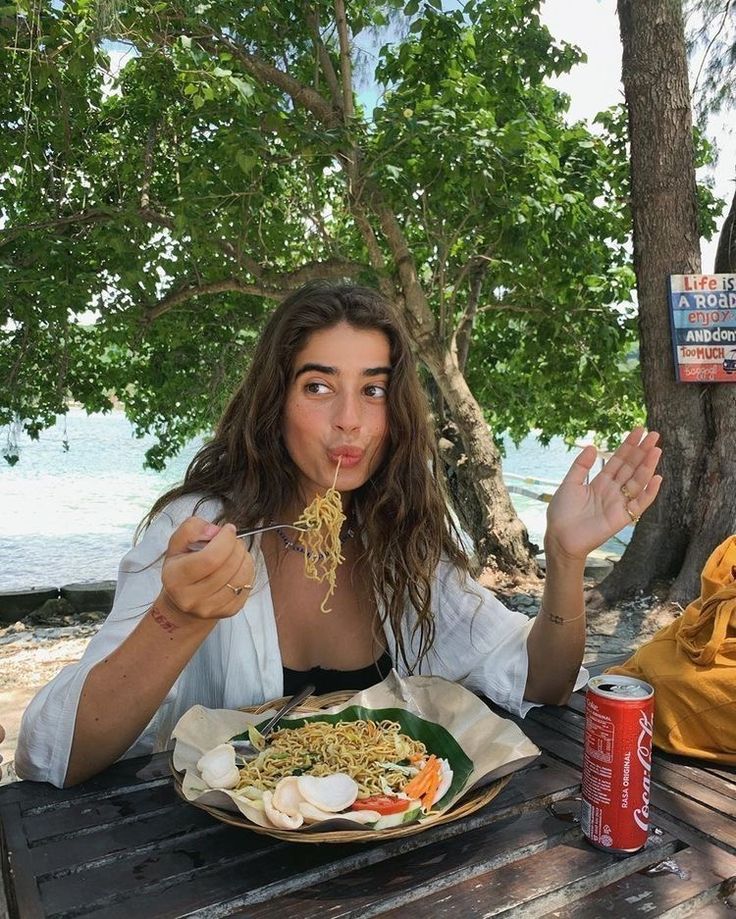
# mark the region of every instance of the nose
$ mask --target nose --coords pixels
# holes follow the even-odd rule
[[[343,392],[336,401],[335,406],[335,412],[333,423],[338,430],[345,431],[353,431],[357,430],[361,427],[362,419],[362,412],[360,399],[359,395],[354,394],[347,392]]]

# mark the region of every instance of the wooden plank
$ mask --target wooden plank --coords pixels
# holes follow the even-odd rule
[[[94,865],[90,871],[79,865],[72,873],[41,879],[41,890],[48,913],[72,913],[83,903],[92,915],[127,919],[136,914],[148,917],[193,914],[200,908],[205,916],[228,915],[239,908],[281,896],[288,891],[307,887],[385,861],[392,861],[404,852],[415,852],[437,842],[451,849],[468,832],[486,827],[491,834],[500,821],[542,808],[557,798],[571,794],[577,777],[569,770],[544,764],[519,776],[489,805],[467,818],[380,845],[318,845],[281,843],[238,829],[224,827],[203,846],[199,840],[173,839],[143,854],[126,852],[106,865]],[[247,839],[267,839],[270,849],[249,852]]]
[[[20,805],[16,802],[4,803],[0,807],[0,868],[6,893],[8,913],[12,919],[40,919],[44,914],[32,864],[32,854],[24,838]]]
[[[40,812],[34,808],[26,812],[24,819],[26,837],[32,845],[58,837],[66,837],[92,830],[98,832],[106,829],[117,828],[129,821],[139,819],[146,815],[162,814],[179,804],[171,780],[159,780],[157,784],[148,784],[124,793],[85,799],[72,807],[66,806],[67,802],[52,811],[46,805]]]
[[[698,919],[733,919],[734,915],[734,908],[723,902],[717,901],[700,908],[693,915]],[[666,915],[660,919],[680,919],[680,917],[672,914]]]
[[[54,838],[34,848],[36,870],[46,876],[59,876],[81,869],[91,871],[94,866],[109,863],[124,854],[135,852],[139,855],[154,851],[164,845],[184,840],[187,846],[198,844],[203,850],[209,846],[209,838],[224,827],[202,810],[192,807],[186,808],[175,806],[165,811],[155,813],[144,818],[122,822],[118,826],[102,828],[98,831]],[[249,834],[249,840],[254,847],[266,847],[267,840],[254,834]]]
[[[634,917],[639,916],[654,917],[680,915],[702,915],[704,906],[716,902],[724,878],[711,869],[707,856],[694,848],[687,848],[676,853],[662,864],[658,872],[639,871],[622,878],[615,884],[600,889],[568,906],[554,912],[556,919],[608,919],[612,916]]]
[[[394,902],[404,904],[418,900],[431,891],[433,896],[440,890],[463,881],[469,881],[510,863],[525,859],[536,853],[566,842],[576,844],[581,840],[579,827],[556,819],[542,809],[529,813],[511,817],[496,825],[465,834],[450,847],[443,841],[351,874],[344,874],[313,890],[300,890],[248,909],[249,919],[270,919],[278,913],[305,919],[318,919],[326,913],[332,918],[369,915],[379,903],[382,909]]]
[[[163,753],[148,757],[122,760],[92,779],[68,789],[59,789],[49,784],[25,781],[11,783],[0,788],[0,804],[19,802],[23,814],[29,811],[39,813],[46,809],[55,810],[60,807],[75,807],[81,805],[86,799],[102,797],[106,794],[120,794],[129,789],[134,790],[147,783],[155,784],[170,778],[169,753]]]
[[[655,807],[655,814],[663,813],[678,826],[678,835],[689,843],[699,839],[708,840],[731,854],[736,854],[736,822],[703,805],[680,794],[665,788],[657,788],[651,799]],[[661,823],[657,815],[655,822]]]
[[[672,855],[679,845],[670,836],[651,840],[645,849],[624,858],[598,850],[581,841],[563,843],[449,887],[441,884],[443,877],[429,890],[425,889],[421,899],[411,900],[405,895],[387,904],[382,897],[368,911],[344,914],[352,919],[380,916],[386,919],[399,919],[409,912],[413,919],[453,919],[457,917],[494,916],[527,919],[553,914],[573,901]]]

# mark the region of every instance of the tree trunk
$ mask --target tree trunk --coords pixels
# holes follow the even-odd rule
[[[452,355],[447,351],[443,352],[436,339],[423,338],[418,341],[418,357],[429,370],[444,399],[447,411],[457,430],[462,447],[444,451],[443,459],[452,469],[450,485],[462,525],[473,538],[479,560],[484,565],[491,565],[509,573],[539,574],[539,569],[534,559],[526,528],[516,513],[502,478],[501,459],[481,409]]]
[[[414,259],[396,216],[384,200],[380,190],[369,178],[363,178],[365,199],[379,220],[382,232],[390,250],[404,297],[403,315],[418,358],[430,372],[445,402],[447,412],[456,425],[465,453],[465,462],[458,464],[459,474],[465,482],[461,493],[474,495],[475,505],[457,508],[474,541],[479,562],[514,574],[537,574],[539,569],[533,557],[526,529],[516,514],[502,478],[500,457],[479,404],[473,395],[451,349],[439,343],[436,321],[418,278]]]
[[[731,207],[722,227],[715,259],[714,273],[736,273],[736,192],[731,203]]]
[[[618,0],[623,56],[622,72],[629,117],[631,153],[631,202],[634,232],[634,263],[638,289],[641,368],[649,428],[661,432],[664,452],[659,470],[664,478],[659,498],[637,526],[632,541],[614,571],[599,585],[598,592],[609,603],[637,588],[649,588],[655,580],[675,578],[669,596],[678,602],[689,601],[699,593],[699,572],[712,549],[736,528],[736,492],[731,481],[736,453],[736,390],[727,384],[683,384],[675,382],[668,302],[668,275],[701,272],[690,101],[681,5],[677,0]]]

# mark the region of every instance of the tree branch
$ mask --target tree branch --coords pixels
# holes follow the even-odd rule
[[[245,70],[259,82],[274,86],[284,92],[296,103],[312,113],[328,128],[338,127],[342,121],[342,112],[328,103],[320,93],[301,83],[293,77],[257,56],[246,51],[236,42],[227,36],[211,32],[209,38],[203,36],[196,39],[203,48],[216,55],[221,47],[225,47],[238,60]],[[166,36],[163,41],[168,44],[172,36]]]
[[[153,153],[158,133],[159,122],[153,122],[149,127],[143,162],[143,178],[141,192],[140,206],[141,210],[146,210],[150,204],[150,185],[153,168]]]
[[[308,8],[306,16],[307,23],[312,33],[313,41],[321,70],[325,78],[333,105],[337,108],[342,108],[342,99],[338,79],[328,51],[323,42],[319,30],[319,25],[316,13]]]
[[[464,373],[468,358],[471,336],[478,307],[484,277],[487,272],[488,262],[484,259],[474,259],[470,271],[470,277],[468,301],[453,336],[453,347],[456,352],[458,365],[462,373]]]
[[[335,12],[340,51],[340,70],[342,85],[343,112],[346,122],[354,116],[351,58],[347,20],[344,0],[335,0]]]
[[[284,291],[278,290],[271,290],[260,285],[252,285],[246,284],[235,278],[230,278],[204,284],[187,284],[172,291],[159,300],[156,304],[145,311],[145,321],[149,324],[174,308],[191,299],[202,296],[218,294],[231,291],[274,299],[279,299]]]
[[[505,303],[492,303],[476,309],[476,314],[498,311],[516,312],[520,313],[544,315],[546,311],[541,308],[530,306],[523,306]],[[586,308],[585,312],[590,312]]]
[[[62,227],[77,223],[84,224],[108,220],[120,215],[120,212],[109,209],[92,209],[61,217],[59,217],[43,221],[34,222],[14,227],[5,234],[0,236],[0,248],[8,244],[26,232],[42,229],[47,229],[55,227]]]
[[[287,293],[298,288],[308,281],[326,278],[341,280],[369,269],[366,265],[341,259],[331,259],[307,263],[292,271],[284,273],[261,271],[261,283],[250,284],[233,277],[207,283],[186,283],[169,292],[145,312],[146,321],[151,322],[172,309],[189,300],[200,296],[211,295],[227,292],[235,292],[278,300]]]

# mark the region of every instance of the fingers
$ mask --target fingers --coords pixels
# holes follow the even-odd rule
[[[607,475],[620,485],[625,485],[638,469],[649,468],[650,477],[662,452],[656,445],[660,435],[656,432],[645,432],[643,427],[636,427],[624,440],[605,465],[605,471]]]
[[[223,528],[199,517],[194,516],[186,519],[174,532],[169,541],[167,555],[171,556],[188,551],[187,547],[192,542],[199,540],[211,541]]]
[[[653,475],[646,485],[644,489],[634,497],[624,500],[629,514],[638,519],[653,503],[659,492],[662,481],[662,475]]]
[[[179,556],[186,560],[187,575],[190,582],[196,582],[206,579],[214,571],[226,562],[231,553],[236,550],[240,542],[235,538],[236,528],[230,523],[221,527],[194,516],[184,521],[171,537],[167,553],[167,558]],[[206,547],[198,553],[189,552],[188,545],[199,540],[207,541]]]
[[[640,517],[653,503],[661,487],[662,476],[654,473],[663,452],[657,445],[660,435],[656,432],[644,433],[644,428],[635,428],[620,446],[606,465],[605,472],[619,489],[623,498],[624,508],[632,523],[637,523]]]
[[[598,454],[597,447],[588,444],[576,458],[564,478],[562,484],[572,484],[577,485],[584,484],[597,458]]]
[[[172,534],[162,572],[163,589],[171,601],[180,611],[200,617],[225,617],[236,613],[245,604],[254,574],[254,562],[242,542],[235,537],[235,528],[231,523],[220,527],[199,518],[189,518]],[[195,540],[208,540],[205,548],[197,552],[189,552],[187,546]]]

